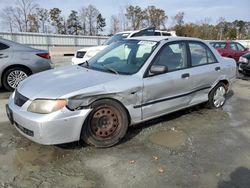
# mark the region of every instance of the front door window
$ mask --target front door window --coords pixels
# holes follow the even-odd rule
[[[168,68],[168,72],[186,68],[187,66],[187,59],[186,46],[184,42],[177,42],[179,43],[174,43],[166,45],[162,48],[160,52],[154,61],[153,65],[160,65],[167,66]]]

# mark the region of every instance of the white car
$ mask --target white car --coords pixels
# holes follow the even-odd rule
[[[176,36],[176,32],[174,31],[166,31],[156,30],[153,28],[147,28],[145,29],[133,31],[125,31],[117,33],[110,38],[102,45],[98,46],[88,47],[81,49],[77,50],[77,51],[72,59],[72,64],[79,64],[84,62],[88,60],[106,47],[112,43],[118,41],[122,40],[126,38],[136,37],[143,36]]]

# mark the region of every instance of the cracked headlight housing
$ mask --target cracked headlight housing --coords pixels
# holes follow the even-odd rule
[[[32,102],[29,106],[27,110],[30,112],[42,114],[48,114],[57,111],[61,109],[67,105],[67,100],[63,99],[49,100],[51,99],[37,99],[33,101]]]

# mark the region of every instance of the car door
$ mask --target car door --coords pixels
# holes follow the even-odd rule
[[[202,42],[198,41],[189,41],[188,44],[189,54],[191,62],[191,67],[189,71],[190,75],[190,79],[191,83],[192,91],[190,95],[188,95],[189,101],[189,106],[190,106],[206,101],[208,98],[208,93],[211,88],[211,87],[216,81],[220,75],[220,72],[222,68],[212,52],[206,44]]]
[[[11,51],[10,53],[10,47],[8,45],[1,42],[0,43],[0,66],[4,66],[4,64],[8,62],[9,59],[11,54],[10,55]]]
[[[229,56],[233,58],[237,61],[238,61],[237,56],[237,49],[238,51],[236,44],[237,43],[231,42],[230,43],[230,52]]]
[[[160,50],[153,60],[151,64],[148,69],[155,65],[162,65],[168,67],[168,72],[162,74],[156,75],[151,75],[149,69],[146,73],[146,75],[143,80],[143,98],[141,108],[142,106],[142,116],[144,120],[174,111],[178,109],[182,108],[188,104],[188,101],[186,95],[190,90],[190,83],[188,68],[187,50],[185,42],[179,41],[181,42],[176,42],[166,43]]]

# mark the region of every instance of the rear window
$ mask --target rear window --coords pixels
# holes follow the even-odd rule
[[[159,33],[160,36],[160,33],[158,32],[155,32],[155,30],[150,28],[151,29],[147,29],[141,30],[138,32],[133,34],[131,37],[147,36],[154,36],[159,35],[156,33]]]
[[[4,50],[9,48],[9,46],[2,43],[0,43],[0,50]]]
[[[166,32],[163,32],[162,35],[165,36],[171,36],[171,34]]]

